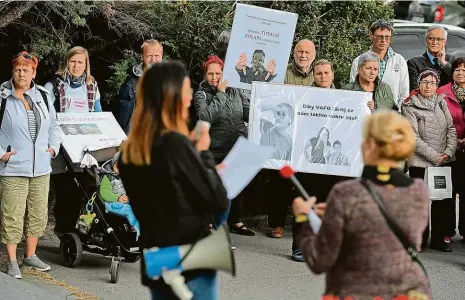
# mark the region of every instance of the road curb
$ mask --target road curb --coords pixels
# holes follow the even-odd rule
[[[0,283],[1,299],[27,300],[60,300],[60,298],[37,287],[22,280],[17,279],[13,278],[5,273],[0,272]]]

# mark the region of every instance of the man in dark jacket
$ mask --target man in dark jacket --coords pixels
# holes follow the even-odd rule
[[[455,57],[446,54],[445,46],[447,42],[447,32],[444,27],[435,24],[430,26],[427,31],[425,38],[427,45],[427,51],[422,55],[409,59],[407,63],[409,72],[410,90],[411,91],[417,88],[417,79],[420,73],[425,69],[435,69],[439,75],[440,80],[439,85],[440,86],[444,85],[450,82],[451,72],[451,64]]]
[[[126,134],[128,134],[131,117],[134,109],[136,96],[136,92],[138,80],[142,77],[143,73],[147,67],[154,63],[162,61],[163,51],[163,46],[158,40],[150,39],[144,42],[141,47],[141,55],[142,63],[133,67],[131,73],[127,76],[126,80],[121,87],[119,93],[120,105],[118,122],[119,124]]]

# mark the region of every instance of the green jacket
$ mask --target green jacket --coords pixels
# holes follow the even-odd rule
[[[288,65],[285,77],[284,84],[299,85],[306,86],[310,86],[312,85],[314,80],[312,67],[311,67],[308,73],[304,73],[298,70],[293,60],[293,62],[292,63]]]
[[[391,89],[388,84],[378,80],[376,84],[375,90],[373,94],[376,109],[382,108],[389,109],[397,110],[397,106]],[[365,92],[359,82],[358,74],[355,81],[356,82],[349,83],[345,85],[342,89],[346,90],[357,91],[361,91]]]
[[[113,188],[110,180],[108,176],[104,175],[102,179],[99,192],[101,197],[103,201],[110,203],[112,203],[117,202],[120,196],[121,195],[118,195],[113,192]]]

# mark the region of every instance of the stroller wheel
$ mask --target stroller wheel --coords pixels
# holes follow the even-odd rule
[[[119,279],[120,263],[119,261],[112,258],[110,270],[111,279],[111,283],[117,283]]]
[[[60,245],[60,255],[63,262],[65,266],[69,268],[73,268],[79,265],[82,258],[82,251],[83,253],[82,243],[78,236],[74,233],[67,233],[61,238]]]

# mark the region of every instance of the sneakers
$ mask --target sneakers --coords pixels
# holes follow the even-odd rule
[[[292,258],[294,261],[301,262],[305,262],[304,256],[303,255],[299,249],[296,249],[292,251]]]
[[[8,275],[17,279],[22,279],[22,277],[20,269],[17,261],[10,261],[8,264],[7,269],[7,273]]]
[[[282,238],[284,234],[284,228],[282,227],[276,227],[272,229],[271,236],[273,238]]]
[[[23,264],[27,266],[31,267],[36,270],[39,271],[43,272],[51,270],[51,267],[42,261],[41,261],[35,254],[30,257],[23,260]]]

